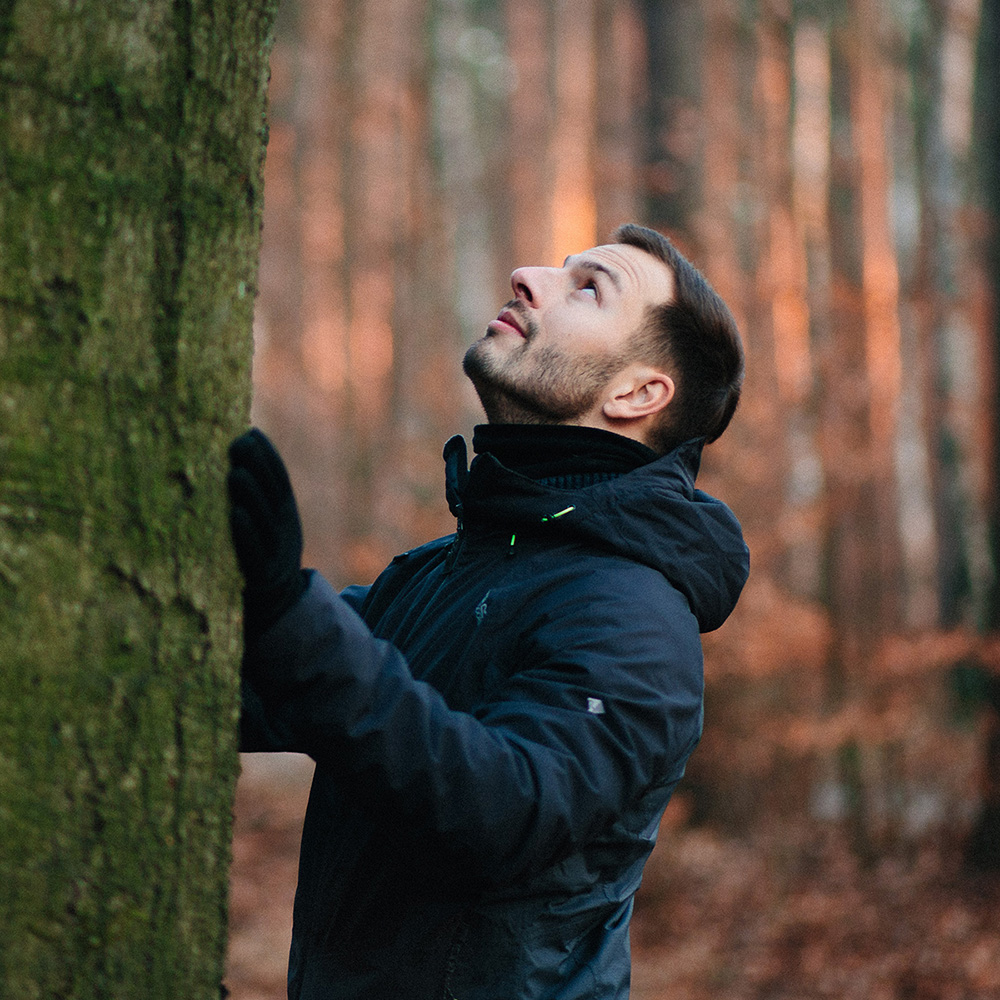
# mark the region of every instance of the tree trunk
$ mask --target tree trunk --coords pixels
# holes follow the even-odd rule
[[[992,341],[993,373],[1000,371],[1000,69],[996,57],[1000,39],[1000,1],[986,0],[982,3],[977,65],[976,108],[974,136],[979,197],[985,214],[986,245],[984,252],[990,314],[986,328]],[[982,777],[982,800],[967,850],[967,858],[974,866],[1000,870],[1000,672],[994,664],[993,676],[986,682],[989,710],[983,754]],[[1000,491],[996,488],[1000,474],[1000,436],[994,427],[991,454],[993,487],[989,512],[990,562],[993,572],[984,615],[985,628],[995,633],[1000,627]],[[1000,409],[1000,384],[994,376],[992,407],[994,426]]]
[[[647,100],[645,130],[645,161],[644,168],[645,222],[686,243],[692,242],[692,217],[701,208],[704,129],[706,103],[702,65],[705,49],[706,19],[724,17],[730,12],[718,10],[707,11],[703,4],[690,0],[666,4],[651,0],[639,2],[646,42]]]
[[[250,338],[258,246],[271,0],[150,0],[142,4],[80,0],[8,0],[0,5],[0,646],[5,705],[0,730],[0,996],[190,998],[218,996],[224,955],[231,796],[236,774],[238,587],[228,543],[223,482],[226,446],[248,415]]]
[[[986,243],[984,252],[990,311],[987,330],[992,342],[993,373],[1000,371],[1000,64],[995,57],[1000,44],[1000,0],[986,0],[982,5],[977,66],[975,145],[979,194],[986,217]],[[991,456],[993,489],[989,514],[990,526],[990,554],[993,571],[984,618],[985,626],[991,630],[1000,630],[1000,492],[995,485],[1000,477],[1000,434],[994,429]],[[991,407],[994,425],[1000,412],[1000,379],[993,378]]]

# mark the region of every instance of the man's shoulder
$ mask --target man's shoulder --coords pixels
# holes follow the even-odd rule
[[[689,615],[688,599],[657,569],[626,556],[587,545],[571,545],[563,548],[538,551],[519,561],[517,557],[512,558],[506,585],[497,588],[496,594],[504,596],[523,621],[556,616],[561,618],[578,616],[603,619],[611,626],[622,618],[631,619],[637,615],[658,618]]]
[[[366,616],[370,613],[373,603],[377,600],[379,607],[383,607],[397,596],[398,592],[416,577],[425,575],[444,562],[455,538],[453,534],[440,537],[400,553],[392,559],[388,566],[382,571],[368,590],[365,603]]]
[[[405,563],[416,564],[436,557],[448,549],[455,540],[456,535],[452,533],[421,544],[400,553],[392,559],[386,570],[390,570],[394,567]]]

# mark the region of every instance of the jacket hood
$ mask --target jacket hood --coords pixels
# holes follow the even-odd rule
[[[704,441],[688,441],[664,456],[619,477],[578,489],[555,488],[508,469],[489,453],[478,455],[467,471],[465,441],[458,435],[445,445],[447,495],[450,508],[461,524],[518,530],[532,528],[552,532],[561,538],[583,540],[658,570],[688,601],[703,633],[719,628],[735,606],[749,572],[749,553],[738,521],[727,505],[694,487]]]

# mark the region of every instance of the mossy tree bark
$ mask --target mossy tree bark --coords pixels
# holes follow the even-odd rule
[[[223,965],[232,790],[237,773],[238,584],[228,544],[223,482],[226,444],[246,423],[250,391],[251,326],[259,242],[265,95],[274,0],[0,0],[0,676],[3,684],[0,747],[0,995],[23,998],[218,997]]]

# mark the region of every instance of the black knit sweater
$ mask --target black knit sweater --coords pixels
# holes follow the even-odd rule
[[[634,440],[606,430],[569,425],[488,424],[475,427],[473,447],[477,454],[490,453],[507,468],[547,485],[564,488],[578,488],[614,478],[637,468],[659,457],[655,451]]]

